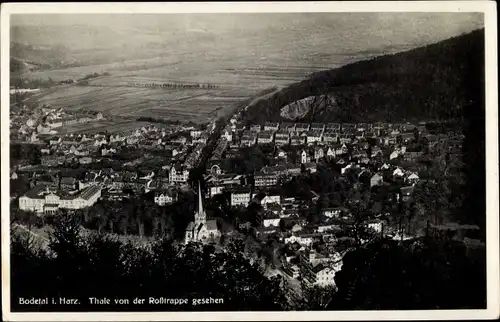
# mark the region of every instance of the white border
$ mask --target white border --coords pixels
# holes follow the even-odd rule
[[[393,1],[383,2],[371,1],[367,2],[257,2],[209,3],[205,2],[185,3],[19,3],[2,3],[1,8],[1,85],[1,164],[2,192],[1,196],[2,262],[2,304],[3,320],[14,321],[127,321],[196,320],[202,321],[213,320],[349,320],[463,319],[494,319],[499,317],[499,284],[499,265],[498,158],[498,128],[497,57],[496,3],[492,1]],[[485,27],[486,79],[486,135],[487,203],[487,276],[488,283],[487,296],[488,309],[482,310],[373,311],[275,312],[195,312],[171,313],[167,312],[133,313],[10,313],[10,262],[9,249],[10,245],[9,212],[9,113],[8,109],[9,103],[9,15],[19,13],[45,14],[50,13],[185,13],[243,13],[245,12],[435,12],[483,12]],[[463,296],[468,296],[465,289]]]

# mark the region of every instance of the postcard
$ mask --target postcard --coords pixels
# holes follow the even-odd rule
[[[492,319],[499,316],[498,113],[496,2],[487,1],[329,2],[9,3],[1,6],[2,312],[5,321],[315,320]]]

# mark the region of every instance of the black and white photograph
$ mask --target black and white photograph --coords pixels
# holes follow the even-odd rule
[[[455,319],[499,316],[497,31],[495,2],[435,1],[424,4],[411,2],[323,3],[198,3],[2,4],[2,155],[2,290],[4,321],[54,320],[56,316],[84,320],[229,319],[383,320],[395,313],[401,319],[429,316],[437,320],[441,311]]]

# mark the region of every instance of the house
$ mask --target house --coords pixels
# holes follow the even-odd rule
[[[250,203],[251,197],[250,189],[233,189],[231,192],[231,205],[232,207],[237,206],[246,206]]]
[[[323,133],[322,139],[325,144],[337,143],[338,141],[338,132],[331,131],[327,130],[327,131]]]
[[[279,128],[281,130],[282,130],[286,131],[290,133],[291,132],[295,132],[296,128],[296,127],[295,123],[286,122],[282,122]]]
[[[315,285],[322,287],[331,286],[335,286],[335,270],[332,268],[321,263],[320,263],[312,269],[315,275],[315,279],[314,284]]]
[[[402,187],[400,190],[403,203],[404,202],[409,201],[414,191],[414,186],[408,186],[406,187]]]
[[[174,190],[169,189],[171,190],[160,190],[155,192],[154,199],[155,204],[162,206],[173,203],[177,199],[177,195]]]
[[[412,173],[406,177],[406,181],[408,184],[412,184],[413,185],[417,183],[418,183],[419,179],[419,177],[417,173]]]
[[[398,158],[400,154],[400,151],[398,150],[396,150],[391,153],[389,159],[390,157],[390,161],[391,160]]]
[[[325,124],[321,123],[312,123],[310,126],[310,130],[313,131],[319,132],[321,133],[323,132],[325,128]]]
[[[295,127],[295,131],[299,133],[304,132],[308,132],[310,128],[310,124],[304,123],[297,123]]]
[[[352,142],[352,137],[350,135],[346,134],[341,134],[338,139],[338,141],[342,144],[347,144]]]
[[[339,123],[330,123],[326,124],[325,130],[330,131],[336,131],[336,132],[340,131],[341,127],[341,124]]]
[[[222,137],[224,137],[228,142],[232,142],[233,137],[233,133],[231,129],[227,128],[223,131]],[[207,141],[203,142],[206,143],[206,142]]]
[[[328,149],[326,153],[326,157],[329,159],[331,159],[335,157],[336,156],[335,149],[331,147],[328,147]]]
[[[325,208],[321,210],[321,215],[326,217],[329,218],[341,218],[343,213],[346,211],[344,208],[341,208],[337,207],[338,208]]]
[[[303,164],[307,163],[311,161],[310,155],[309,155],[308,151],[304,150],[301,150],[299,156],[300,154],[300,159],[302,164]]]
[[[276,158],[279,159],[287,159],[288,155],[287,156],[287,152],[282,149],[278,149],[276,152]]]
[[[311,174],[316,172],[317,170],[317,164],[314,162],[308,162],[303,164],[304,168],[304,171],[311,173]]]
[[[189,171],[179,165],[176,165],[171,168],[169,175],[169,181],[172,183],[186,183],[188,179],[189,175]]]
[[[397,167],[393,172],[393,177],[402,177],[404,176],[404,172],[401,168]]]
[[[370,187],[379,186],[383,184],[383,176],[378,173],[375,173],[370,179]]]
[[[257,133],[261,131],[261,125],[257,124],[252,125],[250,127],[250,131],[253,132]]]
[[[88,164],[92,163],[93,159],[90,157],[83,157],[79,158],[79,163],[82,164]]]
[[[257,136],[257,143],[260,144],[269,144],[273,142],[274,135],[272,132],[264,131],[262,132],[260,132]]]
[[[45,185],[38,185],[21,197],[19,199],[19,209],[27,211],[33,211],[39,213],[53,213],[60,208],[67,209],[80,209],[92,206],[101,197],[101,190],[99,186],[95,185],[89,186],[78,193],[71,195],[59,192],[55,189],[52,189]]]
[[[40,156],[42,157],[40,158],[42,166],[52,167],[58,165],[58,161],[56,156],[52,155],[48,155],[44,156]]]
[[[307,132],[307,144],[313,144],[317,142],[321,142],[322,138],[322,133],[319,131],[318,131],[311,130]]]
[[[411,151],[407,150],[403,156],[404,160],[407,161],[415,161],[419,159],[423,156],[423,151]]]
[[[334,145],[336,156],[346,154],[348,153],[348,149],[346,144],[344,143],[342,144],[340,144]]]
[[[209,189],[209,196],[212,197],[218,194],[219,194],[223,193],[224,189],[224,187],[219,185],[214,185],[216,186],[210,186]]]
[[[278,130],[279,128],[279,123],[277,122],[266,122],[264,125],[264,131],[268,131],[273,132]]]
[[[280,131],[276,132],[274,141],[277,146],[286,145],[288,145],[290,142],[290,134],[288,131],[284,130],[278,130]]]
[[[324,156],[324,152],[323,148],[319,147],[316,147],[314,150],[314,158],[317,162],[320,158],[321,160]]]
[[[243,134],[241,138],[241,143],[240,143],[242,147],[245,146],[252,146],[256,144],[257,142],[257,136],[248,134]]]
[[[62,177],[60,181],[60,189],[63,190],[75,190],[77,187],[77,180],[73,177]]]
[[[267,174],[261,171],[259,171],[254,174],[255,186],[258,187],[273,186],[277,185],[278,181],[278,175],[274,173],[269,173]]]
[[[270,211],[269,211],[265,213],[263,220],[263,225],[264,227],[268,227],[272,226],[277,227],[279,226],[280,219],[279,215],[276,214]]]
[[[293,145],[301,145],[305,143],[301,136],[299,135],[295,135],[295,134],[290,137],[290,144]]]
[[[190,131],[190,136],[193,138],[198,138],[202,135],[203,131],[200,129],[195,129]]]

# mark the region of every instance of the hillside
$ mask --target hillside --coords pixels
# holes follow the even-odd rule
[[[321,71],[313,74],[304,81],[290,85],[267,100],[262,101],[244,116],[248,123],[282,119],[280,112],[283,107],[296,101],[311,96],[328,94],[334,97],[335,106],[328,105],[310,112],[302,119],[306,121],[392,121],[461,118],[464,106],[477,99],[481,92],[471,92],[473,88],[483,88],[471,83],[481,83],[484,79],[484,28],[427,46],[395,54],[382,56],[346,65],[336,69]]]

